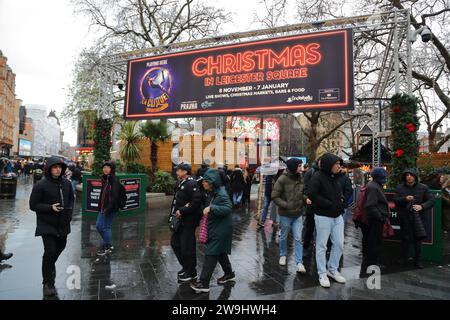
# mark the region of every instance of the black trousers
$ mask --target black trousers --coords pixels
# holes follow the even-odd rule
[[[403,259],[408,259],[409,255],[409,251],[411,244],[414,248],[415,252],[414,260],[418,263],[421,259],[422,245],[422,241],[415,238],[414,233],[414,224],[412,220],[408,215],[402,214],[400,217],[401,229],[402,247],[402,251]]]
[[[382,248],[383,234],[383,229],[384,223],[380,221],[374,220],[370,220],[367,228],[366,239],[365,243],[366,249],[362,251],[365,252],[365,256],[363,252],[364,263],[366,267],[372,265],[379,265]]]
[[[171,241],[171,245],[178,260],[184,271],[188,274],[192,276],[197,275],[196,268],[197,263],[196,250],[196,242],[195,231],[196,227],[193,225],[182,225],[176,233],[172,233]]]
[[[306,211],[306,212],[303,241],[303,248],[307,250],[310,245],[312,239],[313,239],[315,228],[314,212],[312,210],[311,206],[307,206]]]
[[[219,262],[225,274],[225,275],[229,275],[233,273],[231,264],[227,254],[223,253],[219,255],[205,255],[205,260],[200,278],[202,285],[209,286],[210,280],[217,264]]]
[[[56,269],[55,264],[58,258],[65,248],[67,240],[67,236],[60,237],[47,235],[49,236],[42,236],[44,247],[44,253],[42,263],[42,268],[43,284],[54,286],[55,282],[56,274]]]

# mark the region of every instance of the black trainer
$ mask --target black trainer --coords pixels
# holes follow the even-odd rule
[[[207,286],[203,285],[200,281],[195,281],[197,282],[191,283],[190,287],[197,293],[208,293],[210,290],[209,286]]]
[[[104,256],[108,253],[105,249],[101,249],[97,251],[97,256]]]
[[[185,273],[184,269],[180,269],[182,270],[178,271],[177,276],[178,274],[178,277],[184,273]]]
[[[109,247],[104,250],[106,254],[111,254],[113,252],[114,248],[115,247],[111,246]]]
[[[235,281],[235,274],[234,272],[228,275],[225,275],[218,279],[217,282],[219,284],[224,284],[228,282]]]
[[[12,253],[5,253],[7,254],[0,253],[0,262],[2,262],[2,261],[10,259],[13,255]]]
[[[185,272],[183,274],[179,275],[178,280],[182,282],[188,282],[193,280],[197,278],[197,275],[190,275]]]
[[[56,289],[54,285],[43,284],[43,290],[44,296],[48,297],[51,296],[55,296],[56,294]]]

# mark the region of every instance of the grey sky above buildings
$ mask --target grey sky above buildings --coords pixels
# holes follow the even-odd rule
[[[16,96],[26,104],[40,104],[48,106],[49,110],[54,108],[59,115],[67,102],[67,88],[71,82],[73,65],[82,49],[92,43],[95,34],[89,34],[89,24],[88,19],[75,14],[70,0],[0,0],[0,48],[8,59],[8,63],[16,75]],[[227,25],[224,31],[229,32],[248,29],[252,22],[252,13],[258,1],[229,0],[225,1],[210,0],[211,5],[223,7],[233,15],[233,23]],[[76,129],[63,123],[61,128],[65,133],[65,140],[72,145],[76,145]]]

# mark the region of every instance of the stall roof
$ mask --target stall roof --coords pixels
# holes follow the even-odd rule
[[[372,147],[373,143],[371,139],[370,141],[363,146],[361,148],[356,154],[350,157],[350,160],[355,161],[362,163],[372,163]],[[391,163],[392,159],[390,150],[387,148],[382,144],[381,145],[381,162],[385,164]]]

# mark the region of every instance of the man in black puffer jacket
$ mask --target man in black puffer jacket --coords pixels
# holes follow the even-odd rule
[[[342,216],[345,206],[345,201],[340,184],[337,179],[341,167],[342,159],[335,155],[327,153],[321,159],[321,166],[320,171],[315,173],[308,184],[307,193],[308,197],[312,202],[312,209],[315,215],[316,237],[316,259],[320,285],[326,288],[330,287],[328,275],[340,283],[347,282],[338,271],[339,263],[343,252],[344,236],[344,221]],[[331,236],[332,246],[327,270],[326,256],[327,243]]]
[[[103,240],[103,246],[97,253],[97,255],[102,256],[111,253],[113,249],[112,242],[112,235],[111,226],[115,216],[119,210],[120,190],[120,182],[116,176],[115,173],[116,168],[114,162],[110,161],[105,161],[102,168],[103,174],[101,179],[102,183],[99,206],[99,212],[97,216],[96,228]]]
[[[73,189],[69,180],[63,177],[67,167],[65,163],[59,158],[53,157],[49,159],[45,168],[45,177],[36,183],[33,188],[29,201],[29,205],[31,210],[36,212],[37,220],[37,224],[35,236],[41,236],[44,244],[44,252],[42,264],[43,290],[45,296],[52,296],[56,294],[55,283],[56,271],[55,264],[58,258],[66,246],[67,236],[70,232],[70,224],[72,217],[74,198]]]
[[[403,258],[402,263],[407,264],[409,248],[412,243],[414,244],[415,252],[415,257],[414,261],[415,267],[420,269],[423,268],[421,261],[421,247],[422,239],[418,239],[415,229],[414,214],[418,213],[422,221],[421,227],[423,230],[423,225],[424,215],[429,214],[434,202],[434,197],[426,185],[419,183],[417,169],[405,169],[402,176],[403,183],[397,186],[396,190],[395,203],[398,209],[399,217],[401,225],[402,249]]]
[[[172,248],[182,268],[178,273],[178,279],[183,282],[187,282],[192,280],[197,277],[196,264],[197,266],[196,243],[195,231],[198,226],[202,216],[201,208],[202,200],[202,195],[199,188],[197,180],[193,179],[191,176],[192,169],[190,165],[186,163],[182,163],[177,166],[176,174],[179,180],[175,188],[175,192],[174,201],[172,206],[172,210],[181,221],[181,225],[177,231],[172,234],[171,241]]]

